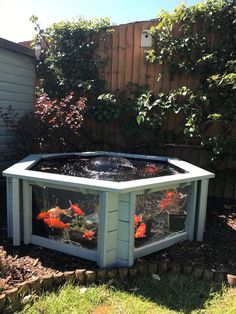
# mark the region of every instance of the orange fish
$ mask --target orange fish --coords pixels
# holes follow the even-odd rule
[[[154,164],[148,164],[150,165],[146,165],[144,169],[144,173],[147,174],[156,174],[159,170],[159,168]]]
[[[95,232],[90,230],[91,231],[88,231],[83,234],[83,238],[87,239],[88,240],[92,240],[95,234]]]
[[[142,218],[140,214],[139,216],[135,214],[134,217],[134,222],[136,227],[139,223],[143,222],[142,221]]]
[[[69,209],[76,215],[80,216],[84,216],[85,214],[78,205],[79,204],[73,204],[69,199],[70,204],[70,208]]]
[[[135,233],[135,238],[141,238],[146,237],[146,225],[145,223],[141,223],[139,227],[137,229]]]
[[[179,192],[171,191],[167,191],[166,193],[165,191],[164,197],[161,201],[160,199],[159,205],[162,210],[167,209],[171,206],[177,206],[180,200],[180,194]]]
[[[49,213],[47,212],[41,212],[37,215],[36,220],[43,220],[47,218],[49,218]]]
[[[49,213],[50,217],[54,218],[58,218],[61,215],[70,216],[66,210],[62,210],[59,206],[55,206],[57,207],[52,208],[46,212]]]
[[[61,221],[57,218],[48,218],[44,219],[45,224],[47,224],[50,228],[55,229],[53,228],[58,229],[68,229],[70,225],[71,224],[66,224]]]

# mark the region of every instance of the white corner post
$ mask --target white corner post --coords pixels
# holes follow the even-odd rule
[[[31,220],[32,214],[32,209],[31,211],[32,205],[32,188],[26,180],[23,180],[23,214],[24,234],[24,244],[28,244],[31,242],[32,228],[32,218]]]
[[[205,228],[206,217],[207,205],[208,187],[209,179],[204,179],[199,182],[198,198],[198,208],[197,212],[196,231],[196,240],[198,241],[202,241]]]
[[[117,226],[119,203],[119,197],[118,193],[102,192],[100,197],[100,201],[99,222],[98,237],[99,241],[98,246],[98,251],[97,262],[101,268],[110,267],[114,267],[116,263],[117,257]]]
[[[197,187],[198,183],[199,182],[195,181],[191,183],[191,191],[189,197],[190,195],[187,205],[188,212],[187,215],[187,223],[186,228],[188,235],[188,239],[191,241],[193,241],[194,237],[194,232],[196,216],[196,212],[197,194]]]
[[[20,244],[21,239],[20,238],[20,203],[20,180],[16,178],[12,178],[12,193],[13,197],[12,210],[13,232],[13,245],[15,246],[19,246]]]

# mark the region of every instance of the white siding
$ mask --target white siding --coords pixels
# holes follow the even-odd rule
[[[32,110],[34,101],[34,89],[35,67],[35,63],[33,58],[0,47],[0,107],[6,109],[11,105],[19,117]],[[4,170],[13,160],[15,145],[15,138],[0,119],[0,171]]]

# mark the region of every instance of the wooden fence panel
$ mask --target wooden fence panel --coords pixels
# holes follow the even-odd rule
[[[131,24],[127,24],[126,29],[126,42],[125,46],[126,52],[125,75],[125,84],[123,85],[127,86],[128,83],[132,82],[133,68],[133,63],[134,47],[134,43],[133,45],[134,39],[134,25],[133,23]]]
[[[186,74],[176,75],[171,81],[167,74],[163,76],[158,80],[158,76],[167,70],[167,64],[151,64],[145,61],[145,49],[141,48],[141,35],[142,31],[156,25],[157,21],[149,21],[137,22],[115,26],[111,35],[107,36],[105,44],[100,38],[100,44],[98,51],[102,56],[106,54],[107,62],[103,72],[101,72],[101,76],[107,83],[108,90],[115,91],[118,89],[123,92],[129,82],[140,85],[148,85],[150,90],[156,94],[160,92],[164,92],[184,86],[194,89],[198,85],[198,80],[195,76]],[[198,146],[178,145],[168,145],[159,147],[157,142],[157,155],[170,156],[177,157],[207,169],[210,163],[210,156],[207,151]],[[122,134],[121,126],[117,123],[99,123],[93,122],[89,126],[101,140],[99,149],[109,148],[113,147],[113,151],[121,149],[128,151],[129,147],[127,141]],[[236,188],[230,176],[230,169],[236,169],[235,162],[232,157],[228,157],[222,163],[220,169],[226,174],[218,177],[214,180],[210,180],[209,193],[212,196],[231,198],[236,198]],[[163,129],[170,134],[183,134],[184,122],[184,117],[170,112],[164,122]],[[134,138],[132,147],[137,147],[137,153],[142,153],[144,149],[143,144],[139,139]],[[181,36],[178,25],[173,28],[173,35],[176,37]],[[217,131],[217,125],[207,130],[208,135],[214,135]],[[105,137],[112,141],[106,147],[102,145],[102,141]],[[192,32],[196,30],[193,27]]]

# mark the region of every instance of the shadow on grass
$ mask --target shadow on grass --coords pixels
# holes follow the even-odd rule
[[[185,313],[190,313],[195,310],[204,308],[204,304],[212,299],[215,293],[221,294],[224,290],[224,285],[206,281],[204,280],[198,280],[179,274],[167,273],[169,274],[163,274],[160,281],[151,278],[139,277],[131,284],[126,285],[123,283],[117,283],[116,288],[121,291],[129,291],[133,293],[138,297],[142,297],[149,300],[170,310],[179,311]]]
[[[199,313],[200,309],[208,308],[211,301],[215,296],[216,292],[219,296],[225,292],[225,287],[222,285],[218,285],[204,281],[194,280],[181,274],[175,274],[169,273],[161,276],[160,281],[147,277],[137,277],[133,282],[127,281],[110,281],[105,285],[93,285],[89,286],[85,294],[80,292],[81,287],[68,284],[59,289],[53,290],[54,294],[48,293],[39,297],[35,296],[30,303],[25,306],[18,304],[13,305],[6,310],[5,314],[16,313],[59,313],[59,310],[62,306],[64,313],[101,313],[105,314],[122,313],[137,313],[137,314],[149,312],[158,314],[167,313],[171,310],[175,313],[188,314],[193,313]],[[104,309],[111,309],[107,312],[103,312]],[[78,307],[83,310],[77,312]],[[113,308],[113,304],[117,305]]]

